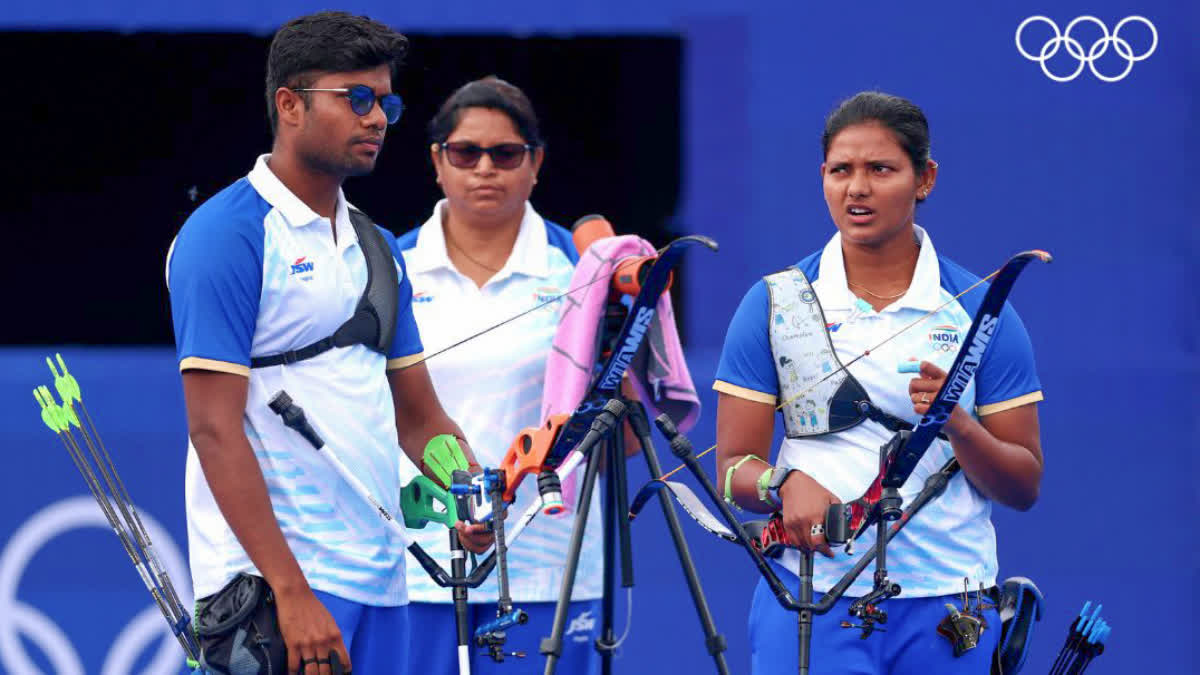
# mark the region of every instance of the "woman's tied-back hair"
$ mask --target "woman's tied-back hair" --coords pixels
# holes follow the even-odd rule
[[[271,43],[267,60],[266,91],[267,108],[272,131],[276,130],[278,115],[275,103],[275,93],[281,86],[295,89],[309,87],[319,74],[364,70],[388,64],[393,78],[408,48],[408,39],[378,21],[340,11],[325,11],[296,18],[283,25],[276,33]],[[308,104],[307,93],[301,92],[302,96]]]
[[[899,144],[909,157],[917,175],[923,175],[927,168],[927,162],[930,157],[930,134],[927,120],[922,110],[908,99],[876,91],[863,91],[840,103],[827,118],[822,138],[823,157],[827,157],[832,140],[842,129],[860,124],[874,122],[878,123],[891,131]]]
[[[528,98],[520,88],[495,76],[489,76],[468,83],[456,90],[441,106],[429,124],[428,130],[431,143],[438,144],[445,142],[458,126],[463,109],[476,107],[496,110],[507,115],[526,144],[535,148],[544,147],[544,142],[540,135],[538,119]]]

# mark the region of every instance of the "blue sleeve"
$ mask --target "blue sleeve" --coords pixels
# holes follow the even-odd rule
[[[984,357],[977,374],[976,406],[984,406],[1007,401],[1040,391],[1041,387],[1036,371],[1032,345],[1023,323],[1015,310],[1007,302],[1001,313],[996,334]]]
[[[553,222],[543,219],[544,221],[549,245],[560,249],[573,266],[577,266],[580,257],[573,240],[571,232]]]
[[[770,348],[768,317],[770,309],[769,295],[765,281],[759,280],[744,296],[729,326],[717,370],[716,380],[725,383],[771,396],[778,397],[778,379]]]
[[[412,308],[413,289],[407,274],[403,256],[396,238],[390,231],[379,228],[390,247],[397,266],[399,281],[398,304],[393,342],[387,356],[389,360],[394,359],[401,359],[423,353],[423,347]]]
[[[254,218],[254,214],[239,215],[216,208],[201,208],[188,219],[172,246],[167,265],[167,275],[171,309],[178,358],[181,368],[192,367],[248,373],[251,349],[257,320],[262,283],[264,232],[261,219]],[[234,368],[222,368],[223,363]]]

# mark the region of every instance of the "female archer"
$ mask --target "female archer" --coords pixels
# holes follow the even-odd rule
[[[445,101],[429,125],[431,159],[443,194],[426,223],[398,239],[414,290],[413,311],[427,350],[436,352],[568,290],[578,257],[569,231],[541,217],[529,201],[546,153],[537,118],[528,97],[518,87],[493,76],[464,84]],[[477,338],[470,349],[456,350],[428,364],[438,394],[475,447],[487,449],[477,456],[485,466],[498,466],[513,439],[522,428],[539,426],[545,367],[559,320],[560,302]],[[550,633],[573,519],[536,518],[518,546],[509,550],[508,567],[512,599],[530,615],[530,625],[509,632],[506,648],[536,656],[539,638]],[[434,674],[455,672],[455,618],[449,592],[434,585],[419,565],[408,565],[408,589],[412,622],[422,627],[421,648],[413,650],[412,671]],[[588,527],[568,618],[572,626],[560,664],[571,673],[597,672],[600,661],[591,643],[599,634],[602,557],[600,527]],[[494,578],[470,593],[472,626],[494,618],[497,588]],[[473,655],[471,672],[516,674],[543,670],[540,658],[500,664]],[[410,532],[434,557],[449,555],[444,533],[429,529]],[[532,480],[519,491],[509,513],[522,514],[538,496]],[[595,493],[588,522],[599,523],[599,492]]]
[[[947,333],[966,334],[983,294],[982,289],[954,298],[979,279],[936,252],[931,236],[914,222],[916,207],[934,189],[939,167],[931,158],[928,125],[922,110],[903,98],[866,91],[843,102],[828,117],[822,139],[824,160],[820,168],[825,199],[837,232],[823,249],[755,284],[744,297],[729,327],[714,386],[720,392],[717,423],[718,481],[727,500],[746,510],[764,513],[781,510],[785,527],[798,548],[825,554],[815,564],[814,585],[817,595],[835,585],[855,560],[832,553],[821,528],[829,505],[858,498],[879,472],[879,449],[899,428],[909,428],[926,413],[959,349],[968,347],[943,339]],[[1042,398],[1029,338],[1016,312],[1006,305],[983,360],[943,429],[948,439],[935,441],[900,491],[909,502],[929,476],[953,456],[963,468],[946,489],[900,532],[888,547],[890,577],[903,588],[901,597],[888,601],[886,630],[866,640],[841,625],[851,601],[871,591],[871,579],[859,579],[831,611],[813,620],[812,673],[986,673],[999,632],[999,615],[975,591],[996,585],[996,536],[989,518],[993,501],[1024,511],[1037,499],[1042,470],[1037,404]],[[763,581],[753,599],[749,627],[755,674],[797,671],[796,615],[780,607]],[[948,604],[987,623],[977,647],[960,654],[937,631],[948,615]],[[795,589],[799,553],[791,550],[772,564],[785,583]],[[776,408],[781,411],[787,434],[772,465],[770,458]],[[856,398],[848,416],[839,401],[850,392]],[[841,365],[868,350],[871,354],[844,370]],[[858,546],[866,551],[875,539],[869,531]],[[856,412],[865,401],[870,414]],[[964,584],[972,591],[964,604]]]

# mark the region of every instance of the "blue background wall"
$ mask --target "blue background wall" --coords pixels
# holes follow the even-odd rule
[[[678,33],[686,41],[684,179],[677,230],[709,234],[722,243],[721,254],[696,253],[688,263],[689,360],[700,387],[711,380],[725,323],[751,281],[819,247],[832,233],[817,174],[821,118],[837,100],[867,87],[903,94],[921,104],[932,122],[934,156],[942,166],[937,190],[917,216],[944,253],[982,275],[1016,251],[1039,246],[1056,254],[1054,266],[1029,270],[1012,298],[1032,335],[1048,400],[1040,407],[1047,467],[1040,503],[1028,514],[997,509],[1003,573],[1031,576],[1047,594],[1048,610],[1027,672],[1045,672],[1072,616],[1084,600],[1102,601],[1115,629],[1109,651],[1093,667],[1094,672],[1196,672],[1197,652],[1192,643],[1200,553],[1196,541],[1198,406],[1197,258],[1200,234],[1191,188],[1196,181],[1200,11],[1195,3],[1106,0],[982,4],[934,0],[926,3],[658,2],[559,3],[548,0],[511,0],[506,3],[348,3],[349,7],[413,32]],[[40,665],[47,662],[13,626],[54,622],[88,672],[100,672],[113,640],[150,605],[111,534],[89,527],[58,535],[33,555],[16,584],[0,579],[0,669],[15,673],[17,639]],[[169,350],[64,349],[134,495],[183,548],[182,483],[185,431],[179,382]],[[11,552],[14,535],[43,508],[85,492],[59,445],[40,427],[28,390],[47,379],[40,359],[45,349],[0,351],[0,433],[9,484],[0,494],[0,540]],[[635,525],[636,585],[633,632],[621,653],[620,672],[647,672],[653,667],[711,670],[660,518],[648,515]],[[326,3],[25,2],[0,7],[0,28],[269,31],[286,19]],[[1078,15],[1095,15],[1110,27],[1129,14],[1143,14],[1158,27],[1158,50],[1118,83],[1100,83],[1087,70],[1072,83],[1054,83],[1015,50],[1014,31],[1023,18],[1044,13],[1062,26]],[[735,673],[749,669],[744,627],[754,572],[740,552],[687,526]],[[712,442],[711,414],[693,436],[703,448]],[[1131,25],[1128,38],[1136,51],[1146,44],[1146,31]],[[1110,52],[1098,65],[1111,74],[1125,65]],[[1085,49],[1099,29],[1078,28]],[[1047,34],[1031,32],[1027,49],[1036,49]],[[1069,72],[1075,63],[1055,58],[1056,72]]]

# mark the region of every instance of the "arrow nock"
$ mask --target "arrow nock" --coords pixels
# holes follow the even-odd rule
[[[46,361],[55,379],[55,386],[64,405],[69,407],[73,401],[81,401],[81,392],[77,381],[67,368],[60,353],[56,353],[57,364],[61,369],[61,375],[50,358],[46,356]]]

